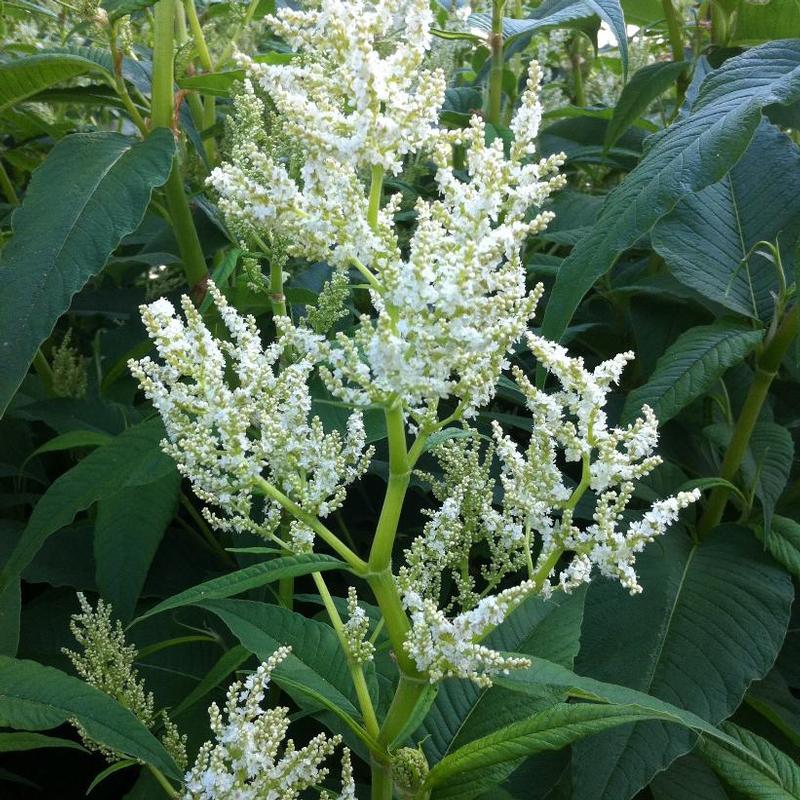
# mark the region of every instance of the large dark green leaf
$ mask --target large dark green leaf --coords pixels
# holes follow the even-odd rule
[[[151,564],[166,529],[176,512],[181,479],[178,471],[174,469],[157,480],[142,486],[126,487],[99,499],[95,524],[94,547],[97,586],[102,596],[112,604],[117,618],[125,622],[131,618]]]
[[[655,800],[685,800],[690,797],[694,800],[728,800],[728,796],[719,780],[711,769],[697,756],[693,754],[689,754],[678,759],[664,772],[656,776],[649,788]]]
[[[734,321],[722,320],[711,325],[692,328],[681,335],[658,360],[654,371],[646,383],[629,394],[622,415],[623,422],[629,422],[638,415],[643,405],[647,404],[653,409],[660,422],[665,422],[677,414],[686,406],[714,387],[725,371],[743,359],[762,340],[764,333]]]
[[[30,55],[16,58],[0,65],[0,110],[34,95],[43,90],[89,72],[97,72],[109,80],[113,80],[113,65],[110,53],[96,48],[84,47],[76,47],[43,51]]]
[[[760,123],[762,108],[773,103],[786,104],[800,96],[800,40],[786,40],[766,44],[729,60],[704,79],[690,115],[679,120],[664,132],[654,135],[651,146],[640,164],[610,195],[594,229],[577,244],[562,265],[548,303],[543,323],[543,334],[556,340],[561,337],[580,301],[597,279],[608,271],[623,251],[631,247],[683,198],[721,180],[744,153]]]
[[[723,180],[685,198],[655,226],[652,236],[653,247],[665,260],[676,278],[715,302],[747,316],[767,320],[774,314],[774,297],[780,287],[775,266],[758,253],[749,254],[759,241],[780,242],[785,270],[790,274],[794,265],[793,251],[800,232],[800,152],[791,139],[770,124],[763,122],[743,157]]]
[[[0,656],[0,717],[4,726],[27,730],[37,730],[53,728],[71,720],[77,720],[92,739],[114,750],[155,766],[171,777],[178,778],[179,773],[173,761],[161,744],[130,712],[104,693],[80,680],[51,667],[47,667],[32,661],[20,660]]]
[[[109,497],[126,488],[142,486],[172,476],[175,472],[174,462],[160,451],[159,443],[164,434],[160,420],[156,419],[130,428],[105,445],[96,449],[50,485],[35,507],[24,532],[0,573],[0,591],[24,570],[49,536],[72,522],[75,516],[99,500]]]
[[[334,631],[330,626],[279,606],[244,600],[215,600],[196,603],[196,605],[217,615],[246,648],[263,661],[272,655],[279,646],[290,645],[293,653],[274,671],[274,680],[301,704],[307,706],[309,695],[296,687],[301,684],[352,716],[359,719],[360,713],[353,701],[354,695],[347,663]]]
[[[749,530],[724,525],[698,546],[678,529],[650,546],[637,562],[644,594],[632,598],[613,583],[593,584],[588,594],[579,669],[600,679],[624,684],[698,715],[715,725],[736,709],[750,683],[764,676],[773,665],[787,629],[793,592],[789,577],[764,552]],[[622,727],[577,745],[575,761],[575,800],[625,800],[635,795],[654,775],[693,747],[693,734],[673,726],[652,722]]]
[[[103,269],[108,258],[124,236],[136,229],[145,213],[153,188],[164,184],[170,172],[175,145],[171,131],[158,128],[144,142],[109,132],[70,135],[58,143],[32,178],[23,203],[12,217],[13,234],[0,257],[0,415],[4,412],[41,343],[47,338],[59,317],[68,309],[71,299],[89,279]]]
[[[743,728],[731,723],[724,723],[721,727],[724,732],[748,749],[749,756],[723,742],[702,738],[699,749],[703,758],[730,786],[754,800],[796,800],[800,795],[800,766],[791,758],[765,739]]]

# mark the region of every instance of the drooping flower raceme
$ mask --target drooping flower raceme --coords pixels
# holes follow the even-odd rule
[[[310,515],[325,517],[341,506],[348,485],[364,474],[373,450],[365,447],[365,433],[360,413],[350,414],[345,431],[326,432],[319,417],[310,418],[311,398],[307,381],[313,365],[307,358],[278,367],[286,346],[280,340],[264,348],[254,318],[239,316],[212,283],[209,288],[230,339],[215,339],[187,296],[183,298],[184,323],[177,315],[171,303],[163,298],[142,308],[143,320],[163,362],[157,362],[148,357],[128,364],[164,421],[168,438],[162,444],[164,450],[176,460],[179,470],[191,480],[197,496],[220,510],[221,514],[205,509],[207,519],[222,530],[251,531],[268,537],[279,523],[280,506],[267,499],[260,510],[253,507],[259,480],[266,479]],[[297,521],[292,532],[297,550],[310,549],[312,533]]]
[[[549,394],[534,386],[518,368],[513,371],[532,415],[532,433],[524,451],[494,423],[494,442],[482,456],[477,438],[450,439],[438,447],[438,455],[445,477],[432,480],[435,496],[443,501],[407,552],[399,580],[413,624],[405,646],[421,670],[427,670],[432,679],[452,674],[485,684],[493,674],[516,666],[479,642],[523,600],[533,594],[549,595],[556,586],[568,592],[589,581],[594,570],[618,581],[632,593],[641,592],[635,570],[636,554],[677,520],[680,511],[700,497],[698,489],[655,502],[621,528],[620,522],[633,496],[635,484],[661,462],[654,452],[658,437],[656,417],[650,408],[643,407],[643,416],[626,427],[609,427],[604,408],[609,390],[632,355],[626,352],[589,370],[560,345],[528,333],[528,347],[561,384],[560,390]],[[576,487],[568,485],[556,462],[560,458],[582,462],[582,478]],[[496,456],[501,465],[502,510],[495,509],[491,461]],[[578,501],[594,495],[594,507],[589,524],[580,526],[575,514]],[[490,594],[503,579],[526,567],[528,580],[498,594]],[[445,575],[456,585],[456,596],[443,610],[438,606]],[[489,556],[477,575],[470,567],[479,548]],[[447,617],[456,606],[461,612]]]
[[[183,800],[219,800],[224,797],[240,800],[261,800],[265,798],[288,800],[299,797],[303,791],[320,783],[329,772],[323,763],[334,751],[342,739],[318,734],[304,747],[297,749],[292,739],[284,741],[289,725],[289,709],[282,707],[264,709],[262,705],[273,671],[290,654],[290,648],[281,647],[245,681],[238,681],[229,686],[224,712],[213,703],[209,710],[211,728],[214,738],[200,747],[195,764],[186,776]],[[349,752],[345,751],[342,774],[344,783],[340,797],[355,797]]]

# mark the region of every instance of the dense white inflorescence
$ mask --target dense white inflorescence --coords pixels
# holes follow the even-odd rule
[[[280,506],[266,499],[255,520],[254,497],[260,479],[266,479],[310,515],[325,517],[341,506],[348,485],[365,473],[373,450],[365,447],[365,431],[360,413],[350,414],[345,431],[325,432],[320,418],[311,416],[311,398],[307,380],[314,366],[307,358],[278,367],[286,345],[278,341],[264,348],[254,318],[239,316],[212,283],[208,286],[230,339],[215,338],[188,297],[183,297],[184,322],[166,298],[142,307],[143,320],[162,360],[158,363],[147,357],[128,365],[164,421],[168,438],[161,445],[176,460],[179,470],[191,480],[197,497],[222,511],[222,515],[205,508],[206,518],[221,530],[251,531],[269,537],[280,520]],[[299,550],[308,550],[313,541],[310,530],[298,523],[291,529]]]
[[[479,643],[525,597],[534,594],[549,595],[556,586],[568,592],[591,579],[593,570],[621,582],[631,593],[641,592],[634,567],[636,554],[677,520],[680,511],[700,498],[698,489],[655,502],[620,529],[620,523],[634,492],[635,484],[661,462],[654,452],[658,437],[655,416],[650,408],[643,407],[643,416],[624,428],[608,426],[604,408],[611,385],[617,382],[632,353],[623,353],[589,371],[580,358],[571,358],[564,347],[529,333],[528,344],[540,363],[556,376],[562,389],[550,394],[535,387],[518,368],[514,372],[533,418],[532,434],[524,453],[494,422],[494,443],[482,458],[476,438],[449,439],[437,449],[445,478],[432,481],[435,494],[442,504],[431,516],[422,534],[409,549],[398,579],[414,623],[406,645],[417,665],[434,679],[447,675],[456,675],[485,683],[491,674],[510,667],[497,653],[493,659]],[[444,576],[449,576],[457,588],[455,598],[444,610],[458,604],[463,610],[450,620],[438,606]],[[556,462],[560,458],[582,462],[582,481],[569,488]],[[528,581],[497,595],[489,594],[504,578],[528,565]],[[494,482],[489,474],[493,456],[500,461],[503,498],[501,511],[494,508]],[[578,526],[575,511],[580,499],[595,498],[590,524]],[[490,556],[479,572],[485,588],[480,591],[471,568],[478,545]],[[476,613],[485,625],[474,624]]]
[[[290,654],[290,648],[281,647],[245,681],[237,681],[229,687],[224,712],[213,703],[209,710],[211,728],[214,739],[202,745],[193,768],[186,774],[184,800],[219,800],[224,797],[240,800],[261,800],[265,798],[288,800],[299,797],[303,791],[321,783],[329,772],[323,764],[342,740],[337,736],[329,738],[322,734],[317,735],[304,747],[297,749],[292,739],[284,741],[289,725],[289,709],[282,707],[266,709],[262,707],[273,671]],[[342,774],[343,778],[342,798],[355,798],[349,754],[345,749]]]
[[[326,261],[337,270],[321,313],[298,325],[278,317],[279,342],[263,348],[253,320],[239,317],[215,289],[211,289],[232,342],[215,340],[187,299],[184,325],[165,300],[144,309],[145,322],[165,364],[144,359],[131,366],[166,422],[170,451],[203,499],[223,510],[224,518],[208,513],[217,526],[271,534],[280,508],[268,500],[262,509],[253,509],[253,491],[264,478],[311,516],[325,516],[342,505],[346,486],[363,474],[370,456],[360,415],[351,415],[346,434],[326,433],[310,413],[309,378],[315,368],[332,394],[351,406],[401,408],[409,428],[427,434],[440,427],[440,401],[456,403],[455,419],[468,419],[491,400],[511,351],[528,329],[543,288],[528,290],[522,252],[527,238],[545,228],[553,215],[541,207],[565,179],[557,173],[564,156],[537,158],[535,144],[541,118],[539,65],[530,63],[527,86],[510,121],[511,142],[491,138],[478,115],[465,130],[445,130],[436,126],[445,88],[441,72],[421,69],[432,36],[429,0],[310,0],[301,10],[281,9],[269,22],[298,52],[286,63],[266,65],[241,58],[248,77],[236,104],[230,157],[209,177],[232,229],[259,242],[279,242],[286,255]],[[441,508],[431,511],[422,535],[410,547],[398,580],[413,625],[404,647],[431,681],[454,675],[488,685],[492,675],[528,662],[496,653],[482,641],[527,597],[585,584],[595,570],[618,580],[632,592],[640,591],[634,567],[636,553],[673,522],[698,493],[679,493],[622,523],[637,481],[656,466],[657,420],[648,407],[631,427],[609,428],[603,405],[631,354],[624,353],[590,371],[557,344],[529,334],[529,349],[562,385],[553,395],[535,388],[519,370],[514,371],[532,414],[532,433],[524,451],[497,426],[488,450],[474,438],[452,440],[438,450],[445,478],[431,481]],[[397,174],[407,156],[424,156],[434,162],[437,197],[417,200],[410,238],[395,227],[400,195],[382,201],[383,174]],[[341,312],[350,269],[365,279],[374,309],[347,332],[327,333]],[[371,657],[365,616],[352,595],[346,641],[356,662]],[[278,146],[257,128],[272,105],[291,141]],[[315,540],[307,520],[292,522],[290,547],[310,551]],[[561,461],[582,463],[582,477],[575,487],[561,473]],[[499,462],[503,503],[498,505],[491,463]],[[441,598],[444,574],[455,587],[453,599]],[[526,571],[526,580],[504,590],[503,582]],[[476,572],[475,555],[487,556]]]
[[[538,65],[531,63],[528,88],[510,125],[514,138],[507,158],[500,137],[488,143],[484,123],[477,115],[465,131],[446,131],[435,126],[445,93],[441,74],[418,69],[430,41],[431,10],[425,0],[323,1],[304,11],[281,10],[273,24],[302,54],[289,65],[249,64],[248,107],[255,103],[254,83],[266,91],[303,147],[305,161],[297,178],[267,149],[239,136],[230,161],[213,171],[210,181],[220,194],[220,206],[233,223],[282,240],[291,254],[326,261],[341,269],[356,265],[369,281],[376,317],[365,317],[353,336],[339,334],[332,343],[305,331],[294,331],[299,348],[326,362],[320,372],[332,393],[354,405],[402,401],[420,425],[431,425],[440,399],[456,397],[466,418],[493,396],[497,377],[507,365],[506,355],[530,322],[542,288],[527,292],[520,251],[527,236],[542,230],[553,216],[539,207],[565,181],[557,172],[562,156],[536,160],[534,143],[541,118]],[[397,172],[404,154],[428,151],[436,166],[437,200],[418,199],[415,209],[417,222],[404,256],[393,221],[400,196],[391,197],[382,209],[370,204],[365,181],[376,169]],[[464,148],[466,181],[453,164],[454,148]],[[394,25],[404,28],[404,36],[386,39]]]

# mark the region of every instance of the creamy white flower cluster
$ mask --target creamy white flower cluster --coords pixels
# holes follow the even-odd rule
[[[161,358],[159,363],[148,357],[128,364],[164,421],[168,439],[161,443],[164,451],[176,460],[179,470],[191,480],[196,494],[205,502],[217,507],[223,515],[204,509],[207,520],[222,530],[250,531],[269,537],[280,520],[280,506],[266,499],[259,519],[254,519],[254,495],[260,478],[266,479],[310,515],[324,517],[341,507],[348,486],[365,472],[373,451],[365,446],[365,431],[360,413],[351,414],[345,432],[326,432],[319,417],[310,418],[311,402],[307,379],[314,366],[307,358],[278,368],[286,344],[279,340],[264,348],[254,318],[240,316],[212,283],[208,288],[230,339],[222,340],[213,335],[188,297],[182,299],[184,322],[166,298],[142,307],[143,320]],[[291,531],[299,549],[309,549],[311,532],[297,522]]]
[[[459,400],[466,418],[492,398],[499,373],[507,366],[507,354],[526,329],[542,291],[541,286],[528,293],[520,253],[527,237],[544,229],[552,217],[549,211],[529,215],[529,208],[539,208],[553,190],[563,185],[563,178],[555,173],[560,157],[529,162],[541,113],[537,102],[538,72],[532,67],[530,83],[511,125],[515,137],[507,159],[500,138],[486,144],[484,121],[474,117],[468,130],[441,132],[433,151],[440,198],[433,201],[419,200],[416,205],[417,224],[410,241],[406,258],[399,257],[397,244],[375,271],[377,281],[371,292],[377,319],[364,318],[352,338],[340,333],[323,354],[331,367],[321,373],[332,393],[353,404],[386,403],[400,397],[422,425],[434,418],[438,401],[450,396]],[[465,146],[467,180],[462,180],[450,162],[453,145]]]
[[[262,707],[272,672],[289,654],[291,648],[281,647],[244,682],[236,681],[228,690],[224,713],[213,703],[209,710],[210,722],[214,739],[202,745],[193,768],[186,774],[184,800],[221,800],[231,798],[239,800],[262,800],[266,798],[289,800],[299,797],[304,790],[316,786],[327,776],[329,770],[322,765],[342,740],[337,736],[329,738],[322,734],[317,735],[304,747],[297,749],[292,739],[284,741],[289,725],[289,709],[281,707],[266,709]],[[345,750],[342,773],[343,779],[342,798],[355,798],[349,752]]]
[[[528,333],[528,346],[541,365],[557,378],[562,388],[551,394],[535,387],[517,367],[513,371],[533,418],[533,432],[526,452],[522,455],[514,442],[495,425],[495,439],[503,470],[504,508],[523,522],[542,545],[535,571],[546,570],[545,593],[551,588],[550,575],[557,575],[557,583],[567,591],[589,580],[594,566],[605,576],[616,579],[632,593],[642,592],[634,568],[636,554],[677,520],[679,511],[699,499],[700,491],[680,492],[674,497],[656,502],[639,520],[629,523],[622,531],[618,526],[634,493],[635,484],[662,462],[654,453],[658,440],[657,420],[651,408],[643,406],[642,416],[626,427],[609,427],[604,408],[611,385],[618,382],[625,365],[634,355],[627,351],[588,371],[580,358],[572,358],[562,345]],[[567,461],[582,461],[582,480],[576,488],[568,490],[555,462],[559,451]],[[591,491],[596,501],[591,524],[582,530],[574,522],[574,508],[587,491]],[[557,573],[552,559],[563,551],[574,554],[569,566]]]
[[[134,664],[139,655],[136,646],[127,643],[121,621],[112,619],[112,606],[100,599],[95,609],[80,591],[77,596],[81,612],[70,617],[70,630],[83,651],[81,653],[63,647],[62,652],[68,657],[79,676],[87,683],[113,698],[132,713],[146,728],[153,729],[158,722],[163,730],[160,740],[181,769],[186,767],[186,736],[181,734],[165,712],[156,713],[153,693],[148,691]],[[125,756],[91,740],[78,722],[74,723],[87,748],[101,753],[111,762],[122,760]]]
[[[493,673],[510,665],[479,641],[529,594],[548,596],[556,587],[568,592],[591,579],[593,570],[617,580],[633,594],[641,591],[635,570],[636,554],[677,520],[680,511],[700,498],[699,489],[658,501],[623,527],[619,527],[638,481],[661,462],[654,452],[658,437],[657,421],[651,409],[645,406],[642,417],[626,427],[609,427],[604,407],[612,384],[617,382],[632,353],[623,353],[587,371],[581,358],[571,358],[564,347],[529,333],[527,343],[539,362],[558,378],[561,388],[550,394],[534,386],[518,368],[513,371],[532,415],[532,433],[524,451],[494,422],[494,442],[482,456],[477,438],[458,438],[444,442],[436,451],[445,476],[439,481],[428,476],[441,507],[431,513],[420,537],[412,543],[397,579],[413,621],[406,647],[421,670],[429,670],[432,680],[452,674],[485,684]],[[558,464],[560,459],[582,462],[582,477],[577,486],[568,486]],[[491,594],[503,579],[527,566],[528,580],[497,595]],[[575,509],[583,498],[594,502],[591,524],[581,527],[576,524]],[[495,508],[495,483],[490,473],[493,457],[501,462],[502,509]],[[441,608],[444,576],[456,586],[455,596]],[[489,557],[476,573],[473,561],[479,551]],[[452,618],[446,617],[456,606],[463,610]]]
[[[364,609],[358,605],[358,597],[355,588],[351,586],[348,590],[347,606],[348,618],[344,625],[344,637],[348,657],[356,664],[363,664],[372,660],[374,656],[375,648],[368,638],[369,628],[369,619]]]
[[[434,683],[448,677],[457,677],[471,680],[480,686],[491,686],[491,675],[530,666],[530,661],[524,657],[506,656],[479,643],[512,611],[536,589],[532,581],[523,583],[480,600],[475,607],[449,619],[433,599],[423,597],[412,590],[405,593],[404,603],[411,616],[412,626],[404,645],[407,652],[414,660],[419,670],[428,673],[430,682]]]
[[[506,156],[501,138],[487,143],[484,123],[476,116],[466,131],[447,131],[435,126],[445,91],[441,74],[418,69],[430,41],[431,15],[428,0],[323,0],[302,11],[281,11],[275,24],[282,36],[305,53],[288,65],[249,65],[251,80],[259,80],[306,151],[297,180],[268,150],[255,145],[238,147],[231,160],[213,172],[210,181],[220,195],[220,205],[227,217],[283,241],[291,255],[328,262],[341,270],[355,265],[368,279],[377,318],[365,315],[353,336],[338,335],[334,343],[303,329],[294,331],[294,346],[326,364],[321,373],[329,388],[340,400],[357,405],[402,401],[420,426],[432,422],[440,399],[456,397],[466,418],[490,399],[510,348],[523,335],[542,289],[527,292],[521,250],[527,236],[546,227],[552,214],[538,210],[552,192],[565,182],[556,172],[564,157],[536,159],[534,143],[541,117],[538,64],[531,63],[528,88],[512,121],[513,141]],[[393,221],[401,199],[395,195],[379,210],[366,194],[364,169],[397,171],[405,154],[430,151],[435,163],[439,199],[418,201],[415,208],[417,222],[407,249],[402,251]],[[378,41],[397,22],[403,31],[382,56]],[[465,171],[458,171],[452,163],[454,148],[465,149]]]

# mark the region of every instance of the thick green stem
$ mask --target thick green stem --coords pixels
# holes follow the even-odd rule
[[[152,85],[152,103],[151,107],[152,127],[174,129],[174,66],[175,0],[159,0],[155,7]],[[180,165],[176,155],[170,175],[164,189],[171,220],[183,263],[187,281],[191,287],[201,285],[207,277],[207,268],[184,188]]]
[[[669,42],[673,61],[681,63],[684,59],[683,26],[681,17],[673,4],[672,0],[661,0],[664,14],[667,25]],[[677,101],[676,105],[680,106],[683,102],[688,84],[687,73],[685,69],[676,79]]]
[[[489,77],[489,91],[487,103],[487,121],[496,127],[500,122],[502,103],[502,87],[504,67],[503,13],[504,5],[504,0],[493,0],[492,9],[492,29],[488,42],[491,55],[491,65]]]
[[[733,482],[745,457],[752,433],[767,397],[769,389],[788,350],[800,331],[800,304],[794,306],[784,317],[771,340],[766,344],[757,361],[755,376],[747,395],[721,466],[720,477],[729,482]],[[719,486],[712,491],[708,504],[698,525],[697,533],[700,538],[706,536],[721,522],[730,494],[730,489],[725,486]]]
[[[575,105],[579,107],[584,107],[587,105],[584,82],[582,48],[582,39],[580,34],[575,34],[572,40],[569,51],[572,69],[573,85],[573,97]]]
[[[287,308],[283,285],[283,274],[280,259],[272,257],[270,261],[270,300],[273,317],[287,317]]]
[[[373,757],[371,761],[371,800],[392,800],[393,796],[393,784],[390,764],[378,760]]]

